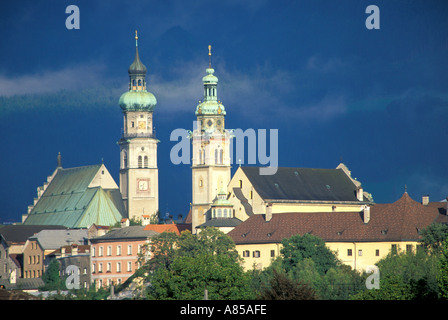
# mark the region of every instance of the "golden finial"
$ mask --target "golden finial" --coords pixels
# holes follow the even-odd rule
[[[211,45],[208,45],[209,54],[208,52],[209,58],[209,68],[211,68]]]
[[[137,30],[135,30],[135,40],[138,40]]]

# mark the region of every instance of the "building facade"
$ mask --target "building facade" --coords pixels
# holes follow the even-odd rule
[[[217,89],[218,79],[214,74],[214,70],[211,65],[211,48],[209,45],[209,52],[210,62],[205,75],[202,79],[204,87],[204,95],[203,100],[197,105],[195,114],[197,118],[196,126],[193,131],[190,137],[192,142],[192,202],[191,206],[192,222],[192,232],[196,234],[196,227],[202,224],[211,217],[211,213],[210,209],[218,193],[222,188],[226,189],[231,177],[230,140],[230,135],[229,131],[225,129],[225,122],[226,110],[222,103],[218,100]]]
[[[420,240],[419,232],[434,222],[447,223],[446,203],[441,202],[424,205],[412,199],[405,193],[400,199],[393,203],[387,204],[377,204],[370,206],[365,206],[363,211],[327,212],[291,212],[274,214],[268,221],[266,214],[255,214],[232,230],[229,234],[236,244],[236,248],[243,259],[245,269],[249,270],[253,268],[262,269],[268,267],[275,258],[279,256],[282,245],[282,240],[297,234],[302,235],[308,233],[322,238],[329,249],[336,253],[341,262],[357,270],[366,270],[367,266],[372,266],[392,251],[409,251],[416,250]]]
[[[153,125],[153,112],[157,102],[155,96],[151,93],[147,91],[147,85],[146,78],[147,68],[140,60],[138,50],[138,39],[136,31],[136,51],[134,60],[128,70],[129,78],[129,90],[120,97],[119,104],[122,110],[124,119],[122,136],[118,143],[120,147],[120,189],[125,207],[129,218],[141,219],[143,215],[154,215],[158,212],[159,208],[158,171],[157,162],[157,141]]]
[[[144,226],[131,226],[112,230],[103,236],[91,239],[91,268],[92,280],[97,288],[120,284],[127,280],[140,267],[139,262],[139,256],[142,252],[142,247],[149,242],[150,238],[159,233],[151,230],[144,230]]]

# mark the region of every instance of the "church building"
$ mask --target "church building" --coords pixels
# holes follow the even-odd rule
[[[135,59],[128,69],[129,79],[129,90],[122,94],[118,101],[123,113],[124,124],[122,136],[118,143],[120,147],[120,190],[128,218],[141,220],[143,215],[155,216],[158,212],[159,206],[158,174],[157,159],[157,141],[153,127],[153,112],[157,102],[155,96],[147,90],[147,83],[146,79],[147,67],[140,61],[138,50],[138,38],[136,30],[135,38],[136,44]]]
[[[206,74],[202,79],[204,87],[204,96],[203,101],[200,101],[196,108],[197,125],[191,135],[192,147],[192,199],[191,210],[192,232],[196,234],[196,227],[204,223],[211,218],[211,207],[218,194],[221,189],[226,189],[231,177],[230,152],[230,134],[225,128],[225,121],[226,111],[224,106],[218,99],[217,89],[218,79],[214,74],[214,70],[211,65],[211,46],[209,46],[209,65],[206,69]]]

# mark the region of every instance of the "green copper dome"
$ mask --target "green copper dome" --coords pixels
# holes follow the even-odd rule
[[[146,91],[130,91],[122,94],[119,100],[119,104],[123,111],[145,111],[152,112],[157,103],[155,96],[151,93]]]
[[[207,75],[202,78],[203,83],[206,84],[216,84],[218,83],[218,79],[214,74],[214,69],[210,67],[206,69]]]
[[[226,113],[224,105],[217,101],[209,100],[210,101],[205,101],[200,103],[196,108],[196,112],[194,113],[198,116],[199,115],[218,115],[223,114],[221,115],[226,115]]]

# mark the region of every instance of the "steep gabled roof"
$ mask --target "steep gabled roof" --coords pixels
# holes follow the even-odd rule
[[[111,225],[121,220],[123,207],[121,201],[117,195],[118,189],[111,189],[105,190],[100,186],[98,186],[98,175],[102,165],[93,165],[81,167],[64,169],[59,167],[55,175],[34,207],[28,215],[24,223],[26,225],[61,225],[71,228],[81,228],[86,227],[94,223],[100,225]],[[104,179],[113,179],[107,175]]]
[[[370,220],[367,224],[363,222],[362,212],[321,212],[299,213],[283,213],[273,214],[271,221],[266,221],[265,215],[255,214],[228,233],[236,244],[279,243],[285,238],[298,234],[310,233],[319,237],[328,242],[337,242],[356,241],[360,242],[391,241],[418,241],[420,237],[419,232],[435,221],[448,223],[448,216],[439,213],[438,207],[426,206],[412,200],[406,192],[399,200],[390,204],[376,204],[370,208]]]
[[[279,167],[275,175],[259,175],[259,167],[240,167],[252,184],[257,193],[265,200],[308,201],[327,201],[360,202],[357,198],[357,187],[350,178],[346,175],[342,169],[329,169],[301,168]],[[368,198],[363,200],[368,202]]]

